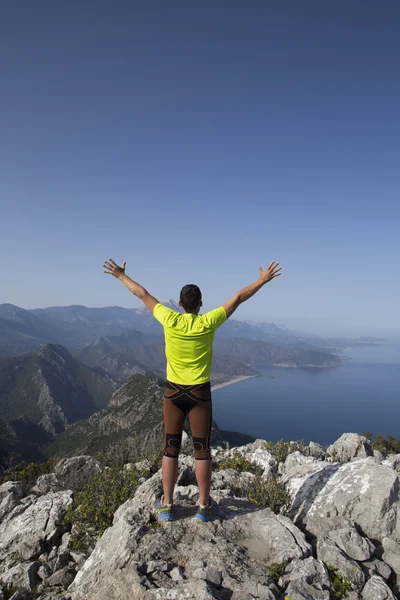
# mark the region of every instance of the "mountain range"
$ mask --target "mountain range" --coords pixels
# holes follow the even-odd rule
[[[98,448],[114,439],[161,423],[161,404],[146,404],[145,414],[141,414],[138,392],[141,388],[145,398],[149,395],[147,380],[161,394],[165,369],[165,354],[162,328],[146,309],[128,309],[117,307],[95,308],[76,306],[26,310],[10,304],[1,304],[0,309],[0,456],[15,454],[31,460],[41,455],[50,442],[55,451],[73,446]],[[215,333],[212,384],[223,382],[239,376],[259,375],[258,368],[265,366],[306,367],[331,367],[340,365],[334,341],[317,338],[299,338],[285,327],[269,323],[256,324],[231,319]],[[118,394],[129,398],[117,408]],[[174,310],[180,310],[175,302],[164,303]],[[337,346],[343,348],[348,341],[341,339]]]

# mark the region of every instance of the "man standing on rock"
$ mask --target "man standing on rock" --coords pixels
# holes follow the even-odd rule
[[[163,305],[143,287],[125,275],[125,261],[120,268],[111,258],[103,264],[106,273],[118,278],[136,297],[140,298],[156,319],[163,325],[166,345],[167,371],[167,382],[164,400],[165,447],[162,466],[162,473],[164,493],[163,497],[155,502],[155,507],[161,519],[168,521],[173,519],[173,496],[178,474],[178,461],[185,418],[189,417],[195,455],[195,469],[199,492],[199,508],[195,517],[202,521],[210,521],[213,515],[213,502],[210,497],[212,465],[210,450],[210,440],[212,417],[211,384],[212,346],[215,332],[234,312],[238,306],[250,298],[267,283],[281,274],[279,264],[274,261],[264,270],[259,266],[259,278],[253,283],[238,292],[220,307],[201,315],[202,297],[200,289],[194,284],[185,285],[181,290],[179,304],[183,310],[182,314]]]

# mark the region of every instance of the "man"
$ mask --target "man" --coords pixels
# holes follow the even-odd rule
[[[281,267],[274,260],[265,271],[259,266],[259,277],[256,281],[235,294],[231,299],[220,307],[202,315],[198,314],[202,305],[202,296],[199,288],[192,284],[184,286],[181,291],[179,305],[183,308],[183,313],[179,313],[164,306],[143,287],[125,275],[125,261],[120,268],[111,258],[103,264],[106,273],[118,278],[135,296],[141,299],[156,319],[163,325],[166,345],[167,371],[167,382],[164,400],[165,447],[162,465],[162,473],[164,496],[154,504],[161,520],[173,520],[173,495],[178,473],[178,460],[185,418],[188,414],[193,438],[196,477],[199,489],[199,508],[195,517],[202,521],[210,521],[213,513],[213,503],[210,496],[212,465],[210,450],[210,438],[212,418],[212,406],[210,381],[214,332],[234,313],[238,306],[250,298],[267,283],[281,274]]]

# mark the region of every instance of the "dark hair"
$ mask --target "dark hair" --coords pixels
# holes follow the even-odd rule
[[[188,284],[183,287],[180,293],[180,300],[184,309],[188,312],[195,310],[199,305],[201,301],[202,297],[201,292],[198,286],[193,284]]]

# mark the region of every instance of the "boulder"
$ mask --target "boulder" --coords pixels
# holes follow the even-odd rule
[[[324,459],[328,456],[326,452],[320,444],[310,441],[309,446],[309,455],[315,458],[320,459]]]
[[[21,498],[25,495],[26,491],[25,485],[21,482],[18,481],[14,482],[10,481],[0,485],[0,523],[3,521],[5,517],[13,511],[20,503]]]
[[[288,598],[291,600],[330,600],[331,596],[329,590],[322,590],[313,586],[302,580],[297,580],[290,583],[288,587],[285,591],[282,596],[282,600]]]
[[[292,480],[289,484],[292,497],[292,504],[289,514],[297,525],[303,527],[314,537],[327,536],[332,529],[341,529],[344,520],[358,527],[369,539],[378,540],[388,537],[400,542],[400,526],[398,522],[400,482],[398,475],[393,469],[386,465],[377,464],[371,457],[353,461],[343,465],[336,464],[323,467],[320,471],[312,475]]]
[[[292,479],[297,478],[301,478],[307,475],[311,475],[320,472],[326,465],[312,456],[305,456],[298,451],[296,451],[288,455],[284,463],[280,465],[280,469],[279,470],[282,477],[282,481],[287,482]]]
[[[327,449],[327,454],[334,458],[333,459],[342,463],[347,462],[356,458],[365,458],[373,455],[373,448],[369,440],[364,436],[354,433],[345,433],[331,445]]]
[[[285,588],[292,582],[299,580],[301,580],[319,589],[330,589],[331,583],[328,571],[322,562],[312,557],[310,557],[303,560],[295,559],[286,567],[285,573],[279,580],[279,586]]]
[[[347,556],[357,561],[365,561],[371,558],[375,549],[374,544],[369,540],[363,537],[353,528],[347,526],[342,528],[334,530],[329,533],[329,537],[340,549],[344,551]]]
[[[327,539],[318,539],[317,546],[317,553],[318,559],[322,561],[327,565],[334,567],[340,575],[345,577],[349,580],[356,591],[361,591],[365,582],[365,576],[357,562],[347,557],[345,553],[330,539],[326,538]]]
[[[43,552],[46,545],[51,545],[52,541],[60,538],[63,531],[62,521],[68,506],[72,503],[72,493],[68,491],[62,491],[35,498],[33,502],[25,506],[23,511],[15,516],[11,512],[0,525],[0,575],[1,571],[1,560],[5,559],[11,554],[20,555],[27,560],[36,558]]]
[[[2,584],[8,588],[13,588],[20,587],[29,590],[33,590],[39,582],[39,578],[37,574],[40,564],[39,562],[31,562],[29,563],[19,563],[17,564],[9,570],[2,574],[1,578]]]
[[[369,560],[363,562],[361,566],[369,579],[373,575],[378,575],[387,582],[392,574],[392,569],[384,562],[374,557]]]
[[[79,456],[75,457],[63,459],[55,465],[55,474],[58,480],[64,489],[70,489],[74,491],[80,491],[85,488],[86,488],[92,478],[102,472],[104,468],[99,461],[90,456]]]
[[[384,538],[382,541],[383,554],[382,557],[383,561],[392,568],[395,573],[397,577],[397,583],[400,583],[400,544],[389,538]]]
[[[374,574],[368,581],[365,585],[362,591],[361,596],[362,600],[397,600],[393,594],[390,589],[382,578]]]
[[[50,492],[60,491],[64,486],[58,479],[55,473],[50,473],[39,476],[36,482],[35,486],[32,487],[31,492],[40,495],[44,495]]]
[[[73,581],[76,575],[76,571],[66,566],[61,569],[57,571],[47,579],[46,584],[47,587],[59,586],[66,590]]]

